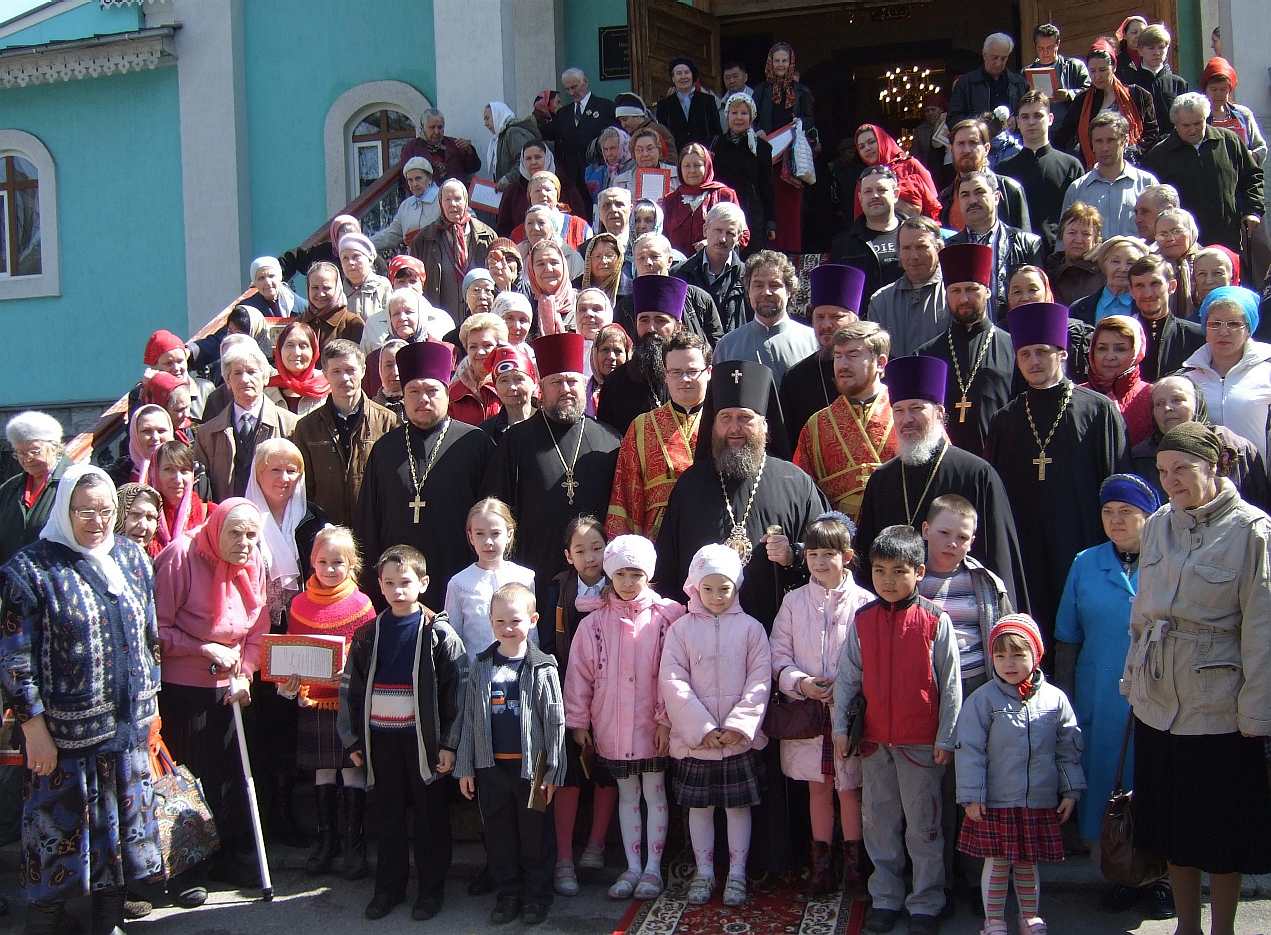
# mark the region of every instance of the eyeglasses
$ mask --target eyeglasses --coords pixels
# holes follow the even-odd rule
[[[1206,329],[1211,332],[1221,333],[1238,332],[1246,328],[1248,324],[1244,321],[1224,321],[1209,319],[1206,323]]]
[[[101,510],[97,510],[90,508],[75,508],[70,511],[74,517],[83,522],[88,522],[94,518],[98,518],[104,522],[110,522],[113,518],[116,512],[115,508],[109,507]]]
[[[706,372],[705,369],[690,369],[686,370],[676,369],[666,370],[666,376],[668,380],[677,381],[687,380],[694,381],[698,379]]]

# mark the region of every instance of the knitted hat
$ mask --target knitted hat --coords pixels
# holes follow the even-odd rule
[[[1101,507],[1110,502],[1121,502],[1137,508],[1150,515],[1160,507],[1160,500],[1155,490],[1142,478],[1135,474],[1124,473],[1110,475],[1102,484],[1099,491],[1099,499]]]
[[[740,588],[743,578],[743,568],[740,557],[736,551],[730,547],[719,544],[708,544],[699,549],[690,563],[685,588],[686,592],[696,592],[704,578],[713,574],[720,574],[732,581],[736,587]]]
[[[1001,636],[1008,633],[1023,637],[1029,643],[1033,656],[1033,666],[1035,670],[1040,664],[1044,654],[1044,649],[1039,627],[1032,617],[1026,614],[1017,613],[1006,615],[1000,618],[990,631],[988,648],[991,653],[994,642]]]
[[[1223,446],[1216,433],[1205,425],[1195,421],[1187,421],[1179,424],[1164,434],[1158,447],[1158,452],[1173,451],[1185,453],[1202,459],[1215,466],[1219,463]]]
[[[404,178],[410,171],[417,170],[425,172],[431,178],[434,174],[434,168],[431,162],[427,159],[421,156],[415,156],[408,160],[403,167],[402,172]]]
[[[462,280],[461,289],[461,295],[466,296],[468,290],[475,282],[485,281],[494,286],[494,280],[492,275],[487,269],[479,267],[474,267],[469,270]]]
[[[184,342],[175,334],[167,330],[160,329],[152,333],[145,346],[143,362],[148,366],[155,366],[162,355],[170,351],[184,346]]]
[[[655,571],[656,556],[654,544],[648,539],[640,535],[618,535],[605,546],[603,561],[603,568],[606,576],[612,578],[618,570],[626,568],[636,568],[651,578]]]
[[[371,240],[363,234],[357,233],[349,233],[340,238],[337,253],[342,253],[346,250],[352,249],[364,254],[369,259],[374,260],[377,254],[377,250]]]
[[[614,99],[616,117],[637,117],[644,116],[648,113],[648,109],[640,96],[631,92],[621,92]]]

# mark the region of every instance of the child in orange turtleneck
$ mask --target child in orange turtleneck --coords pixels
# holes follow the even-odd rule
[[[318,813],[319,837],[305,865],[311,875],[330,872],[335,857],[343,851],[343,875],[350,880],[360,879],[368,873],[364,827],[366,795],[364,770],[348,760],[336,728],[339,699],[339,685],[300,685],[298,676],[280,688],[280,693],[296,696],[299,708],[297,767],[314,770]],[[344,526],[327,526],[317,534],[311,555],[312,573],[303,591],[294,597],[288,612],[288,633],[344,637],[347,650],[356,630],[376,617],[370,599],[356,588],[362,564],[352,532]],[[339,806],[337,772],[343,782],[345,813],[343,844],[338,829]]]

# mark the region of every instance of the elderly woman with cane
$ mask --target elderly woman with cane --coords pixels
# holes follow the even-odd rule
[[[108,476],[96,466],[76,465],[65,468],[40,539],[18,553],[0,570],[4,597],[0,609],[0,674],[7,701],[16,711],[27,768],[22,815],[21,873],[29,902],[27,935],[57,935],[62,931],[68,899],[91,894],[92,933],[118,933],[124,918],[125,885],[161,876],[163,869],[147,744],[159,686],[158,645],[151,567],[142,549],[131,540],[113,533],[117,491]]]
[[[257,885],[256,872],[244,861],[249,839],[241,788],[226,795],[225,787],[242,779],[226,744],[234,706],[251,704],[251,679],[260,662],[262,638],[269,628],[266,567],[260,546],[264,522],[259,509],[246,498],[230,498],[218,505],[198,532],[175,541],[156,558],[156,598],[162,656],[163,691],[160,704],[166,742],[175,760],[187,766],[200,779],[221,839],[221,849],[209,873],[211,880],[245,886]]]

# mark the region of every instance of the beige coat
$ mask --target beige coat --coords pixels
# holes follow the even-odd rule
[[[232,423],[234,407],[232,402],[199,428],[194,445],[194,458],[205,466],[211,485],[211,501],[219,502],[231,497],[234,454],[236,449],[235,435]],[[297,422],[297,417],[264,397],[260,420],[255,432],[257,443],[272,437],[291,437]]]
[[[1131,640],[1121,687],[1138,719],[1155,729],[1181,735],[1205,735],[1240,732],[1250,736],[1271,736],[1271,569],[1268,564],[1271,517],[1241,500],[1232,483],[1222,478],[1217,496],[1205,505],[1188,511],[1166,506],[1150,517],[1143,532],[1138,589],[1131,613]]]

